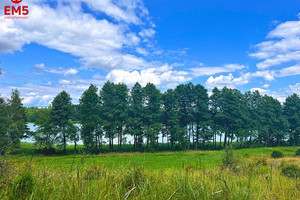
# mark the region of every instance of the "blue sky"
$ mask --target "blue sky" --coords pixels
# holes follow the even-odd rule
[[[73,100],[76,104],[82,93],[91,83],[101,87],[107,80],[126,83],[130,88],[137,81],[144,85],[149,82],[156,84],[162,91],[190,81],[204,85],[210,92],[213,87],[228,87],[240,89],[241,91],[258,90],[263,94],[271,95],[283,102],[286,96],[295,93],[300,93],[300,1],[292,0],[263,1],[217,0],[190,1],[174,0],[74,0],[70,1],[62,0],[25,0],[19,5],[28,5],[30,13],[29,19],[4,19],[3,12],[4,5],[13,5],[9,0],[0,1],[0,65],[2,72],[0,79],[0,96],[9,96],[12,89],[18,88],[22,94],[24,106],[47,106],[60,91],[65,90],[71,94]]]

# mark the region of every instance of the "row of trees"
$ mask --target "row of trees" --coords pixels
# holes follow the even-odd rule
[[[82,94],[78,105],[74,106],[68,93],[63,91],[56,96],[49,108],[43,108],[41,112],[36,111],[32,113],[39,113],[35,119],[36,131],[31,134],[39,148],[47,151],[52,150],[54,145],[61,146],[65,153],[68,142],[74,142],[76,148],[78,141],[82,140],[88,152],[101,152],[104,144],[108,142],[109,150],[113,152],[114,140],[118,140],[118,151],[122,151],[122,146],[126,139],[126,135],[132,136],[134,150],[142,150],[146,148],[157,148],[164,145],[165,149],[196,149],[203,148],[206,142],[211,142],[214,147],[221,146],[237,141],[243,146],[249,146],[256,144],[268,146],[283,145],[299,145],[300,139],[300,99],[298,95],[294,94],[286,98],[286,101],[282,104],[271,96],[261,95],[258,91],[242,94],[239,90],[226,88],[220,89],[214,88],[210,96],[205,88],[200,84],[195,85],[191,83],[178,85],[175,89],[169,89],[162,94],[154,85],[149,83],[143,88],[138,82],[129,90],[126,85],[106,82],[100,90],[93,84]],[[16,147],[27,131],[26,126],[25,112],[22,105],[19,92],[14,90],[10,99],[0,98],[0,121],[1,147],[12,142]],[[219,136],[220,140],[216,141]]]
[[[242,94],[239,90],[226,88],[220,89],[214,88],[210,97],[207,90],[201,85],[195,85],[191,83],[178,85],[175,89],[170,89],[162,93],[150,82],[144,88],[137,82],[130,91],[126,85],[106,82],[100,91],[95,85],[91,85],[82,95],[79,101],[77,116],[81,125],[75,126],[71,119],[74,118],[74,109],[72,105],[70,96],[63,90],[53,101],[48,113],[43,114],[35,123],[40,126],[35,136],[37,141],[49,148],[54,144],[61,144],[65,148],[68,141],[74,141],[76,147],[76,143],[81,138],[88,152],[101,152],[104,141],[108,141],[109,149],[113,151],[113,140],[118,139],[118,151],[122,151],[122,145],[125,139],[124,135],[131,135],[133,139],[133,146],[135,150],[146,148],[157,148],[165,143],[169,149],[179,148],[184,149],[198,149],[204,146],[205,142],[210,141],[216,147],[218,142],[221,147],[238,140],[242,146],[249,146],[254,143],[269,146],[288,144],[293,145],[299,145],[300,123],[300,99],[298,95],[294,94],[288,97],[283,105],[276,99],[266,95],[262,96],[258,91]],[[160,136],[162,140],[158,141]],[[220,140],[216,141],[218,136]]]

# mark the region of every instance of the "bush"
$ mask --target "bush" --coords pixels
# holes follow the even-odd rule
[[[223,159],[223,166],[228,167],[232,167],[234,165],[236,161],[233,154],[233,148],[230,144],[229,146],[226,146],[225,151],[225,157]]]
[[[300,156],[300,147],[296,152],[295,156]]]
[[[281,174],[283,175],[290,178],[296,178],[294,179],[300,178],[300,168],[298,166],[294,165],[290,165],[288,166],[287,166],[283,168],[282,167]]]
[[[17,179],[13,181],[12,186],[12,199],[27,199],[27,198],[32,192],[35,184],[35,180],[31,172],[27,171],[24,171]]]
[[[284,156],[282,152],[278,150],[274,150],[273,152],[272,150],[271,157],[274,158],[280,158]]]

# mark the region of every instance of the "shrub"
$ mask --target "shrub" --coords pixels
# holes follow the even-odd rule
[[[294,165],[290,165],[288,166],[287,166],[283,168],[282,167],[281,174],[283,175],[290,178],[296,178],[294,179],[300,178],[300,168],[298,166]]]
[[[233,148],[230,144],[229,146],[226,146],[225,151],[225,157],[223,159],[223,166],[228,167],[232,167],[234,165],[236,161],[233,154]]]
[[[271,157],[274,158],[280,158],[284,156],[282,152],[278,150],[274,150],[273,152],[272,150]]]
[[[18,178],[13,181],[12,186],[12,199],[26,199],[32,192],[35,184],[35,180],[31,172],[29,171],[24,171]]]
[[[300,156],[300,147],[296,152],[295,156]]]

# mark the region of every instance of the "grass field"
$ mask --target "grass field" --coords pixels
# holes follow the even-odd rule
[[[57,156],[52,156],[34,155],[31,161],[40,167],[61,168],[70,168],[72,164],[77,163],[84,159],[83,164],[84,165],[88,166],[92,164],[99,165],[105,165],[110,168],[117,168],[127,166],[135,165],[139,167],[143,167],[146,169],[156,170],[172,168],[175,169],[181,169],[185,165],[197,165],[201,162],[202,167],[209,169],[214,167],[220,165],[225,154],[224,151],[184,151],[168,152],[146,153],[132,152],[134,153],[108,153],[96,155],[86,155],[76,154],[78,155],[71,154],[64,156],[61,155]],[[285,156],[293,156],[298,148],[296,147],[267,147],[265,148],[259,148],[239,149],[235,150],[235,156],[242,158],[246,158],[252,156],[258,157],[263,156],[269,156],[273,150],[281,150]],[[12,156],[12,159],[22,163],[31,159],[31,153],[33,149],[33,145],[29,143],[22,143],[23,154]],[[70,152],[73,148],[71,145],[68,150]]]
[[[297,147],[285,147],[241,149],[234,150],[235,161],[232,165],[224,167],[222,161],[225,155],[225,151],[189,151],[146,153],[109,153],[97,155],[64,155],[55,156],[29,155],[33,148],[32,144],[22,143],[22,154],[1,157],[1,176],[0,199],[300,199],[300,180],[296,178],[289,178],[281,174],[284,167],[292,164],[300,167],[300,157],[294,157]],[[285,158],[273,159],[269,156],[273,150],[283,151]]]

